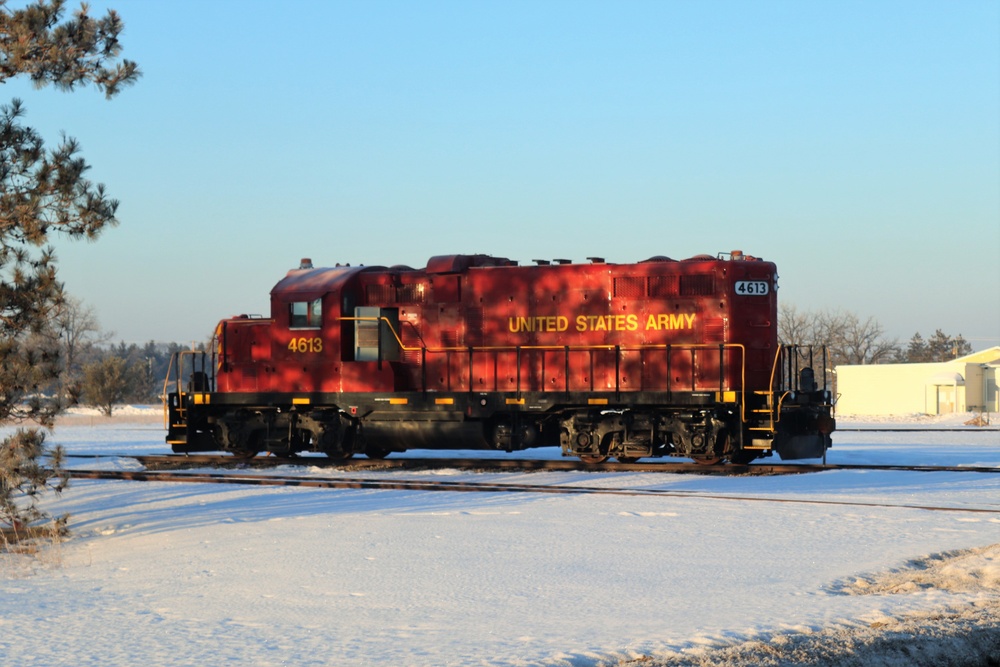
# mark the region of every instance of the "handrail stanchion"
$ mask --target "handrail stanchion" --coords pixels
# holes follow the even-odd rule
[[[720,393],[725,390],[724,381],[724,344],[720,342],[719,347],[719,389]]]
[[[570,392],[570,363],[569,359],[570,349],[568,345],[564,346],[565,364],[564,380],[565,390],[567,394]]]
[[[615,355],[615,389],[616,401],[620,401],[620,345],[614,345]]]

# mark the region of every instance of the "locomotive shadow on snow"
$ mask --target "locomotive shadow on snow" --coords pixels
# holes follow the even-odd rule
[[[501,510],[508,512],[540,501],[537,495],[505,493],[432,493],[404,490],[373,491],[356,489],[342,490],[286,487],[240,487],[206,484],[162,483],[153,497],[147,482],[135,483],[135,490],[126,491],[124,500],[119,489],[114,492],[122,509],[109,513],[99,486],[108,482],[76,481],[72,501],[60,504],[71,513],[70,528],[74,536],[87,536],[111,528],[115,533],[146,534],[168,533],[188,528],[233,523],[255,523],[315,516],[328,516],[335,520],[338,515],[381,514],[405,515],[430,512],[463,513],[479,510]],[[101,518],[78,520],[72,518],[90,514]]]

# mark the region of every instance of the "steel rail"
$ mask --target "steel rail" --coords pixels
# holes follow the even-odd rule
[[[981,433],[995,433],[1000,432],[1000,428],[969,427],[961,428],[845,428],[837,427],[836,432],[906,432],[923,433],[946,432]]]
[[[975,507],[954,507],[926,505],[828,500],[809,498],[787,498],[694,492],[664,489],[623,489],[583,486],[568,486],[494,483],[490,482],[464,482],[413,480],[381,480],[361,478],[331,478],[288,476],[251,476],[216,473],[197,473],[73,470],[69,476],[76,479],[121,480],[132,481],[229,484],[251,486],[286,486],[310,488],[465,492],[611,495],[615,496],[656,497],[829,506],[879,508],[950,512],[1000,514],[1000,506],[991,508]]]

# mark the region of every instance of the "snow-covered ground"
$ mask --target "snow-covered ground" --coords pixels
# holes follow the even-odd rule
[[[960,664],[969,650],[1000,650],[1000,492],[1000,474],[843,471],[796,476],[723,478],[651,473],[489,473],[396,471],[340,474],[352,477],[465,480],[672,490],[670,497],[311,489],[79,480],[45,507],[54,514],[70,512],[73,537],[33,558],[0,554],[0,664],[35,665],[543,665]],[[843,463],[909,463],[1000,467],[1000,432],[970,428],[946,432],[838,432],[828,460]],[[49,437],[72,453],[165,453],[156,410],[133,409],[112,420],[79,413]],[[959,427],[970,415],[947,419],[837,420],[841,428]],[[75,467],[137,468],[126,458],[71,459]],[[294,474],[338,474],[303,466],[279,471]],[[559,452],[537,450],[534,456],[557,457]]]

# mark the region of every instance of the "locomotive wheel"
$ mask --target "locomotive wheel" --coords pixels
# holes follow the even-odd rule
[[[608,460],[609,457],[606,455],[590,455],[580,454],[578,455],[581,462],[588,464],[598,464],[603,463]]]
[[[232,451],[232,457],[238,461],[249,461],[255,458],[259,453],[258,451],[254,450],[240,450],[236,451]]]
[[[623,463],[628,464],[635,463],[642,457],[630,456],[617,456],[616,459],[619,463]]]
[[[326,457],[333,462],[345,462],[353,457],[353,452],[325,452]]]
[[[714,457],[693,457],[693,461],[698,464],[703,465],[714,465],[718,464],[722,461],[722,457],[716,456]]]
[[[724,430],[718,436],[714,450],[711,455],[705,455],[696,457],[692,457],[695,463],[703,465],[716,465],[722,462],[725,457],[725,453],[729,447],[729,436]]]
[[[382,448],[374,447],[367,447],[364,452],[366,456],[370,459],[385,459],[391,452],[391,450]]]

